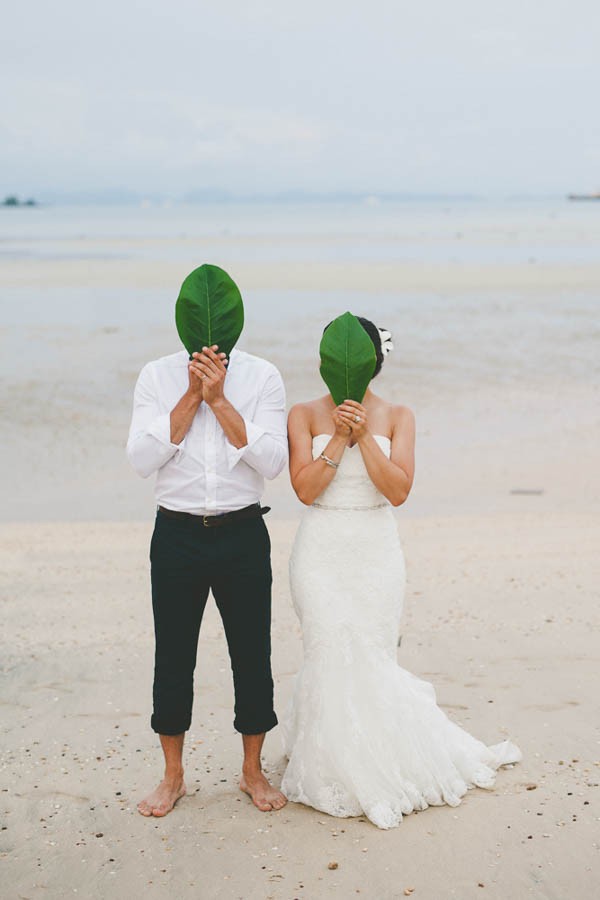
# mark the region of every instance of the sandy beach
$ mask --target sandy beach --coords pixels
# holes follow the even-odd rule
[[[399,662],[434,683],[442,707],[457,721],[490,744],[509,736],[522,747],[524,762],[499,773],[495,791],[472,790],[458,808],[432,808],[405,818],[398,829],[383,833],[364,820],[336,820],[294,804],[275,814],[260,814],[239,791],[239,739],[231,727],[232,690],[224,637],[214,605],[209,605],[200,644],[195,713],[186,753],[189,794],[164,821],[147,821],[136,813],[135,804],[156,778],[160,758],[148,722],[153,649],[146,560],[150,525],[124,523],[20,524],[1,528],[5,635],[3,809],[4,897],[132,897],[273,898],[332,897],[400,898],[412,887],[417,898],[593,898],[597,891],[600,764],[596,681],[600,617],[595,600],[600,569],[597,551],[600,527],[592,516],[405,518],[401,527],[410,574]],[[272,526],[275,572],[274,664],[278,709],[284,708],[300,658],[300,638],[286,587],[286,563],[295,523],[282,521]],[[277,729],[268,739],[264,761],[276,781],[284,766]]]
[[[495,231],[493,215],[462,213],[460,239],[451,215],[432,212],[414,228],[408,216],[363,233],[301,221],[295,234],[286,218],[278,231],[270,219],[259,233],[225,225],[171,238],[136,227],[114,238],[115,220],[94,230],[66,217],[57,225],[0,222],[2,244],[1,408],[7,436],[3,446],[0,566],[2,615],[2,897],[129,898],[133,896],[245,900],[340,898],[447,900],[596,898],[600,876],[600,718],[597,698],[600,556],[598,294],[600,267],[590,251],[600,235],[596,220],[535,211],[508,213]],[[147,557],[153,512],[152,484],[137,479],[123,457],[133,386],[143,362],[178,349],[171,306],[186,271],[205,259],[226,266],[242,286],[249,320],[241,346],[275,361],[285,378],[289,404],[321,392],[315,353],[322,324],[347,307],[393,329],[397,346],[378,382],[380,392],[416,410],[418,427],[417,477],[412,495],[396,515],[409,571],[398,663],[434,684],[439,702],[452,718],[490,745],[508,736],[524,751],[522,764],[500,771],[494,791],[471,790],[458,808],[431,808],[405,818],[400,827],[384,833],[362,819],[338,820],[293,804],[276,814],[260,814],[239,791],[240,741],[232,727],[232,686],[225,641],[214,603],[209,603],[200,638],[194,716],[186,751],[188,794],[165,820],[144,820],[134,808],[160,774],[160,754],[149,726],[153,646]],[[301,508],[283,475],[267,489],[274,567],[273,659],[278,711],[284,711],[301,657],[301,636],[289,599],[287,560]],[[278,729],[267,738],[265,764],[276,783],[285,768]]]

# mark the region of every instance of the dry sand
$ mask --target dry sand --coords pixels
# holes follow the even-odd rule
[[[232,728],[232,688],[224,638],[214,605],[209,606],[201,635],[195,710],[186,752],[189,794],[165,820],[146,820],[135,811],[136,802],[157,781],[161,758],[149,726],[152,646],[147,557],[151,525],[144,523],[48,523],[1,525],[4,617],[2,896],[8,898],[64,897],[125,898],[137,896],[291,900],[324,897],[394,900],[410,894],[417,900],[528,898],[592,900],[598,893],[600,743],[597,687],[599,610],[597,604],[599,523],[592,515],[523,513],[465,517],[412,517],[399,513],[409,573],[399,663],[435,684],[440,704],[456,720],[489,744],[509,735],[523,749],[523,763],[499,773],[495,791],[471,790],[458,808],[432,808],[405,818],[399,828],[384,833],[362,819],[339,820],[291,803],[280,813],[260,814],[238,790],[240,740]],[[286,564],[296,522],[272,521],[275,585],[273,642],[278,709],[284,709],[301,653],[299,630],[289,601]],[[284,770],[277,729],[266,743],[265,762],[276,783]]]
[[[464,265],[457,263],[401,262],[397,261],[365,262],[303,261],[272,261],[268,263],[245,261],[234,254],[233,261],[236,280],[247,290],[258,289],[333,290],[361,291],[368,295],[389,291],[432,291],[432,286],[443,285],[446,291],[480,291],[489,289],[491,285],[498,291],[530,290],[542,292],[562,290],[576,291],[600,284],[600,265],[592,262],[578,265],[554,263],[538,264],[534,262],[496,265]],[[84,249],[73,246],[73,259],[36,260],[35,266],[17,259],[4,261],[0,284],[7,288],[30,287],[85,287],[89,286],[149,289],[163,288],[172,291],[182,281],[182,274],[195,267],[198,260],[198,250],[192,244],[181,260],[154,260],[106,259],[102,254],[110,250],[117,252],[123,243],[108,248],[105,241],[94,259],[92,242],[86,240]],[[223,252],[223,247],[216,247],[213,252],[215,259],[226,260],[230,252]],[[241,254],[244,242],[235,239],[235,254]],[[210,242],[203,241],[203,252],[210,255]],[[146,253],[151,254],[151,245],[145,240],[142,245]],[[69,253],[63,243],[62,252]]]

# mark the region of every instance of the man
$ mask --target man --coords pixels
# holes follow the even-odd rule
[[[278,723],[273,707],[273,684],[270,662],[271,575],[270,543],[260,504],[265,478],[274,479],[287,463],[285,396],[281,375],[271,363],[233,348],[228,360],[216,344],[201,347],[189,357],[185,350],[147,364],[140,374],[135,390],[133,415],[127,447],[128,458],[142,478],[156,473],[157,516],[150,554],[156,648],[151,728],[159,734],[165,761],[165,775],[156,789],[137,806],[143,816],[165,816],[185,793],[182,757],[185,733],[190,726],[193,695],[193,679],[201,617],[211,588],[223,622],[232,666],[235,694],[235,728],[242,734],[244,757],[240,786],[261,811],[281,809],[287,799],[269,784],[262,771],[260,756],[266,732]]]

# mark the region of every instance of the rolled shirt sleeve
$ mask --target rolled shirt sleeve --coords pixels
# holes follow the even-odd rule
[[[126,450],[128,458],[133,468],[141,477],[146,478],[158,470],[184,446],[185,440],[178,444],[172,443],[170,439],[170,414],[160,412],[152,368],[152,364],[148,364],[142,370],[135,386],[132,418]]]
[[[271,480],[278,476],[286,465],[288,458],[288,448],[286,422],[286,403],[285,390],[281,376],[275,367],[271,365],[269,374],[266,379],[252,420],[243,416],[246,429],[247,444],[238,449],[228,442],[226,446],[228,468],[230,472],[242,460],[265,478]]]

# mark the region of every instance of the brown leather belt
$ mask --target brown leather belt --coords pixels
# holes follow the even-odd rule
[[[202,515],[197,515],[181,511],[177,511],[158,506],[158,512],[167,517],[184,520],[207,527],[221,527],[241,520],[258,518],[270,511],[270,507],[263,507],[258,503],[244,508],[227,513],[220,514],[212,516]]]

